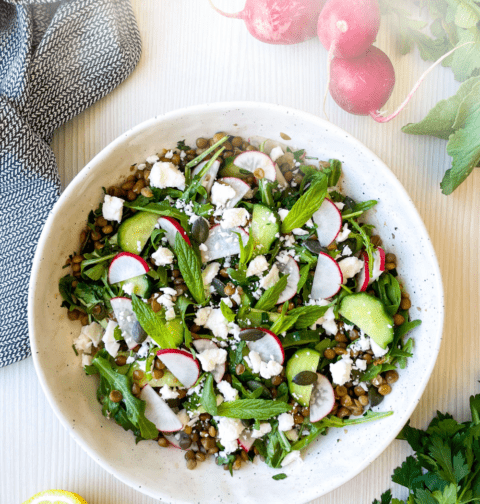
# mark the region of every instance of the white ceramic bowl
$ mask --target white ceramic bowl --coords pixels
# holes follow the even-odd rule
[[[344,131],[313,115],[269,104],[240,102],[197,106],[166,114],[143,123],[124,134],[104,149],[80,172],[63,193],[49,216],[38,245],[31,278],[28,309],[31,345],[36,371],[49,402],[62,423],[84,450],[105,469],[130,486],[153,497],[176,503],[249,503],[276,504],[280,502],[303,503],[318,497],[345,483],[371,463],[391,442],[408,419],[419,401],[434,366],[441,342],[443,319],[443,292],[440,272],[428,234],[411,200],[397,179],[378,157]],[[213,462],[200,464],[194,471],[187,471],[182,453],[175,449],[161,449],[151,441],[135,445],[132,434],[103,417],[95,396],[96,380],[86,377],[72,349],[72,341],[80,331],[80,323],[68,321],[57,286],[66,257],[78,246],[78,236],[89,213],[102,199],[102,186],[108,186],[129,173],[129,166],[167,146],[174,147],[180,138],[193,145],[198,136],[212,136],[217,130],[246,137],[258,135],[284,142],[280,136],[281,131],[293,139],[284,143],[307,150],[308,155],[322,159],[337,158],[343,162],[345,193],[357,200],[379,199],[378,207],[369,213],[368,220],[376,225],[387,251],[395,253],[398,258],[398,269],[412,300],[412,316],[422,318],[423,325],[410,333],[415,339],[414,357],[409,360],[407,369],[400,371],[400,379],[378,409],[395,411],[394,415],[381,421],[332,431],[317,441],[304,456],[304,465],[286,468],[289,477],[278,482],[271,478],[277,472],[264,465],[246,465],[231,477],[228,471],[213,466]]]

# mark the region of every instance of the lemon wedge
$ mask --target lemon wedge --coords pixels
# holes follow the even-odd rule
[[[22,504],[88,504],[81,496],[75,493],[70,492],[63,490],[49,490],[37,493],[29,499]]]

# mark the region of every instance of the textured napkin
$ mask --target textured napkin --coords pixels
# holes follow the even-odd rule
[[[54,154],[49,145],[54,130],[111,91],[129,75],[138,62],[141,51],[141,43],[134,15],[129,0],[71,0],[56,2],[45,0],[0,0],[0,367],[16,362],[30,355],[27,318],[27,293],[33,255],[44,223],[59,193],[60,183]]]

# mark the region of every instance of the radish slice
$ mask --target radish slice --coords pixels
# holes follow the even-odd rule
[[[245,151],[237,156],[234,161],[234,165],[250,172],[258,179],[266,178],[267,180],[274,181],[276,180],[276,173],[275,164],[268,155],[257,151]]]
[[[340,232],[342,225],[342,217],[340,212],[331,199],[325,198],[320,207],[313,215],[312,218],[317,227],[317,236],[321,246],[326,247],[334,241]]]
[[[170,432],[175,432],[182,429],[182,423],[177,416],[160,396],[155,391],[150,385],[146,384],[142,389],[140,395],[140,399],[146,402],[145,413],[145,417],[153,423],[159,431]]]
[[[313,388],[309,406],[310,410],[310,422],[315,422],[319,421],[331,412],[335,403],[335,397],[334,390],[329,380],[324,375],[317,373],[317,381]]]
[[[249,451],[252,447],[256,439],[252,437],[252,433],[249,431],[243,431],[240,436],[238,440],[238,442],[242,449],[244,450],[248,453]]]
[[[375,250],[374,254],[374,258],[372,276],[369,281],[369,284],[371,284],[379,278],[381,274],[385,271],[386,255],[384,250],[380,247]]]
[[[171,247],[174,247],[176,234],[180,233],[181,235],[187,243],[187,244],[191,246],[190,240],[182,226],[175,219],[168,217],[159,217],[158,222],[160,228],[166,231],[166,237],[168,242]]]
[[[258,353],[263,361],[268,363],[271,359],[283,365],[285,355],[283,347],[278,337],[272,332],[263,328],[254,328],[257,330],[265,333],[265,336],[255,341],[248,341],[247,345],[250,350]]]
[[[343,276],[340,268],[335,260],[328,255],[320,251],[312,285],[311,298],[316,299],[326,299],[335,295],[340,289],[343,282]]]
[[[125,341],[130,349],[135,347],[146,339],[147,335],[146,333],[139,323],[135,313],[134,312],[132,306],[132,302],[129,298],[121,297],[117,297],[110,300],[111,305]]]
[[[225,177],[218,180],[218,182],[222,182],[227,184],[232,187],[236,191],[236,195],[226,203],[225,208],[227,209],[235,207],[238,202],[241,201],[251,188],[246,182],[238,178],[234,177]]]
[[[184,387],[189,388],[197,381],[200,373],[200,367],[197,360],[193,358],[192,354],[184,350],[172,349],[164,349],[157,352],[157,356],[165,365],[168,369],[181,383]]]
[[[238,237],[236,233],[240,233],[244,244],[248,242],[249,234],[242,228],[238,227],[227,229],[223,229],[219,224],[210,228],[209,237],[200,248],[203,263],[222,258],[240,254],[240,246]]]
[[[204,338],[192,341],[197,353],[201,353],[206,350],[218,349],[218,346],[211,340]],[[212,372],[213,378],[218,384],[222,379],[225,373],[226,367],[226,363],[221,364],[216,364]]]
[[[361,292],[365,291],[370,283],[369,263],[368,254],[365,252],[362,253],[362,258],[364,262],[364,266],[358,275],[357,282],[356,292]]]
[[[172,448],[178,449],[182,449],[181,448],[178,443],[179,443],[174,434],[170,434],[166,432],[163,435],[167,440]]]
[[[140,256],[127,252],[121,252],[114,257],[110,265],[108,275],[108,281],[112,284],[127,280],[147,273],[150,269],[148,265]]]
[[[280,295],[277,304],[281,304],[295,296],[297,292],[298,285],[300,278],[299,268],[296,261],[290,257],[285,264],[277,263],[277,266],[280,271],[285,274],[288,274],[287,284],[285,288]]]
[[[220,165],[220,161],[215,160],[211,167],[202,179],[202,186],[206,189],[207,193],[210,193],[212,187],[217,175]],[[194,176],[201,171],[202,168],[207,164],[208,160],[200,163],[192,172],[192,176]]]

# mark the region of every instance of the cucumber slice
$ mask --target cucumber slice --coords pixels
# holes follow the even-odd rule
[[[238,167],[234,165],[232,160],[232,162],[223,167],[219,172],[219,177],[233,177],[242,179],[246,179],[247,177],[252,175],[251,173],[244,169]]]
[[[118,231],[118,243],[122,250],[130,253],[139,254],[143,249],[145,245],[152,233],[158,220],[158,215],[148,212],[138,212],[120,225]]]
[[[347,296],[342,300],[339,311],[342,316],[357,326],[375,341],[382,349],[386,348],[388,344],[392,342],[394,337],[393,320],[386,312],[383,304],[379,299],[362,292]]]
[[[252,221],[250,231],[252,233],[255,245],[253,257],[267,252],[276,238],[277,233],[279,233],[280,228],[276,214],[272,210],[265,206],[260,204],[255,204],[253,208]]]
[[[293,378],[300,372],[307,371],[316,372],[320,359],[320,353],[308,348],[304,348],[296,351],[289,360],[286,367],[286,375],[290,393],[300,405],[305,406],[309,405],[314,384],[304,386],[298,385],[292,382]]]
[[[128,294],[135,294],[143,298],[148,298],[153,290],[154,283],[150,276],[146,274],[143,274],[118,283],[122,287],[126,284],[133,284],[134,286],[132,291],[128,290]]]

